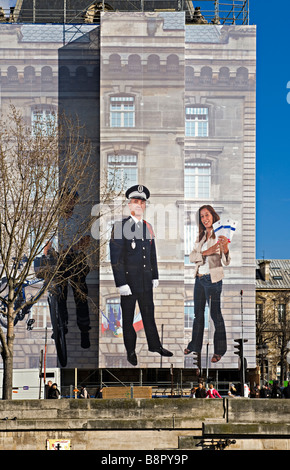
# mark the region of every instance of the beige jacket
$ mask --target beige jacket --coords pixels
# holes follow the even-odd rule
[[[224,253],[220,254],[215,254],[208,256],[209,272],[212,283],[217,282],[221,280],[224,276],[223,265],[226,266],[230,264],[230,256],[229,251],[226,256]],[[201,241],[197,240],[193,249],[189,257],[191,263],[195,263],[195,266],[194,279],[198,273],[199,267],[205,264],[206,257],[202,255],[202,248],[206,240],[206,232]],[[207,247],[209,248],[218,242],[216,238],[214,239],[210,237],[207,241]]]

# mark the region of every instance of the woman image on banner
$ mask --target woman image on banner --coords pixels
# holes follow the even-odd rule
[[[210,362],[215,363],[221,360],[222,356],[226,353],[227,347],[226,334],[224,321],[221,310],[222,280],[224,276],[223,266],[227,266],[230,262],[229,241],[226,236],[216,236],[212,225],[221,218],[210,205],[204,205],[197,211],[198,236],[194,247],[190,255],[190,262],[195,263],[194,278],[195,276],[194,297],[194,319],[192,329],[192,338],[184,352],[185,356],[193,352],[201,354],[203,342],[205,319],[205,311],[206,303],[208,303],[211,317],[215,328],[213,341],[214,347],[214,352]]]

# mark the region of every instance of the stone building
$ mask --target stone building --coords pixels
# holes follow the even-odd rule
[[[136,12],[121,12],[101,13],[101,28],[97,25],[2,24],[1,32],[0,66],[1,72],[1,111],[5,110],[12,99],[23,111],[28,123],[32,121],[35,107],[49,113],[60,106],[69,112],[77,111],[93,142],[94,154],[102,176],[108,178],[112,169],[120,176],[119,180],[125,185],[139,183],[150,187],[151,201],[146,216],[153,225],[156,236],[161,286],[154,292],[157,323],[164,345],[175,353],[170,360],[148,353],[142,328],[138,332],[138,351],[141,368],[171,367],[192,368],[192,357],[184,358],[183,351],[190,337],[194,312],[193,297],[193,268],[188,258],[196,236],[195,214],[202,204],[212,204],[222,218],[229,217],[237,221],[237,231],[231,243],[231,263],[225,272],[222,307],[227,329],[228,352],[214,370],[237,368],[237,358],[233,355],[234,339],[243,332],[248,341],[247,350],[248,367],[255,367],[255,165],[255,27],[208,24],[204,25],[187,24],[184,11]],[[113,281],[109,258],[104,246],[104,260],[100,272],[90,273],[89,284],[91,289],[94,347],[85,355],[77,349],[76,329],[70,328],[68,368],[111,368],[128,367],[119,322],[110,330],[105,320],[111,315],[119,321],[119,297]],[[38,339],[26,332],[23,324],[23,335],[17,344],[20,368],[36,366],[44,331],[40,331]],[[127,213],[123,198],[114,208],[110,207],[106,223],[102,228],[108,235],[115,218]],[[204,344],[212,348],[212,329],[208,311]],[[201,358],[206,368],[206,347]],[[51,350],[54,343],[49,339]]]
[[[256,314],[257,336],[257,358],[260,369],[261,376],[264,381],[278,379],[282,382],[289,379],[289,369],[290,329],[289,317],[290,313],[290,260],[257,260],[256,293]]]

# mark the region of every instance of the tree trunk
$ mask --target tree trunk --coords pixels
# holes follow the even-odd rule
[[[13,376],[13,356],[9,353],[8,357],[4,357],[3,360],[3,382],[2,399],[5,400],[11,400],[12,398]]]
[[[13,307],[12,305],[8,307],[10,307],[12,311],[10,315],[10,312],[8,312],[8,319],[6,341],[6,345],[2,348],[3,368],[3,381],[2,400],[12,400],[13,376],[13,356],[14,334],[14,324]]]

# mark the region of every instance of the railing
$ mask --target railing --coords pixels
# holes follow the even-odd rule
[[[192,383],[187,382],[182,385],[182,387],[178,384],[175,383],[173,388],[169,382],[165,382],[161,384],[158,384],[149,382],[145,382],[141,385],[152,387],[152,398],[189,398],[192,387],[196,388],[198,386],[198,382],[196,381]],[[78,396],[73,385],[61,386],[61,394],[62,398],[74,398]],[[222,397],[227,397],[230,384],[230,382],[217,382],[213,381],[214,388],[216,388]],[[106,382],[103,386],[103,388],[108,387],[118,387],[122,386],[126,387],[130,390],[131,387],[136,387],[140,386],[140,383],[132,383],[126,382],[121,384],[114,382]],[[100,384],[87,384],[86,388],[91,398],[95,398],[96,391]],[[76,388],[80,391],[81,384]]]
[[[104,0],[92,2],[88,1],[87,7],[81,10],[64,8],[60,9],[51,9],[50,5],[47,9],[32,8],[28,9],[20,8],[0,9],[0,23],[52,23],[65,24],[100,23],[100,11],[126,11],[130,12],[145,11],[185,11],[187,22],[199,24],[249,24],[249,0],[197,0],[199,1],[191,0]]]

